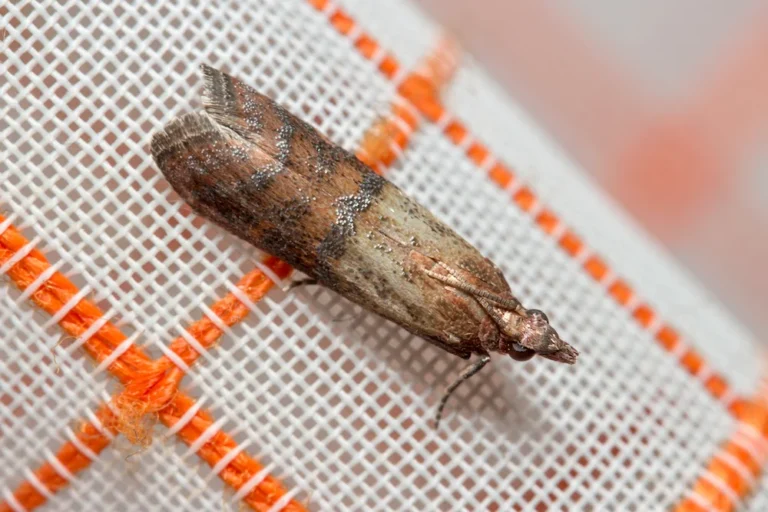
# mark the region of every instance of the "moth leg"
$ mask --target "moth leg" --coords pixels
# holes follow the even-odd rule
[[[488,291],[473,285],[467,282],[463,279],[452,269],[443,263],[439,263],[440,266],[448,271],[450,275],[445,275],[426,269],[424,271],[427,275],[448,285],[477,297],[481,297],[497,304],[509,310],[514,311],[522,307],[521,303],[513,297],[505,297]]]
[[[301,286],[308,286],[320,284],[317,280],[313,278],[306,278],[304,279],[300,279],[292,281],[288,286],[287,290],[289,291]]]
[[[438,429],[443,410],[452,393],[464,382],[479,372],[491,359],[489,354],[485,353],[476,361],[466,368],[462,372],[456,381],[453,382],[446,390],[439,404],[436,417],[435,428]]]

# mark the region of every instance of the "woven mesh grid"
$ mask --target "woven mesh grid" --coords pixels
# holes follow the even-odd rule
[[[721,404],[618,305],[561,249],[433,125],[423,124],[388,176],[498,263],[523,302],[546,310],[564,336],[583,352],[573,369],[538,360],[521,365],[501,358],[458,392],[439,433],[430,426],[441,391],[465,364],[323,289],[274,290],[189,371],[181,388],[217,417],[216,427],[229,433],[315,510],[421,510],[596,509],[644,510],[671,506],[683,496],[736,423]],[[199,106],[198,63],[220,66],[281,102],[349,150],[358,146],[366,130],[387,111],[396,88],[307,2],[276,0],[197,5],[178,2],[156,7],[143,2],[17,2],[2,14],[13,35],[2,61],[8,80],[1,84],[4,151],[0,202],[3,212],[66,274],[153,357],[256,264],[258,252],[191,213],[170,190],[148,157],[149,134],[178,114]],[[536,190],[670,317],[675,319],[712,366],[746,394],[755,390],[759,373],[754,342],[603,198],[470,61],[459,70],[447,104],[478,136],[536,186]],[[119,388],[35,309],[15,290],[1,296],[0,326],[2,330],[0,494],[7,496],[62,444],[76,420],[85,418]],[[159,427],[154,444],[140,452],[120,438],[51,502],[55,509],[219,509],[233,494],[185,447]],[[405,1],[391,3],[345,2],[345,6],[411,69],[437,41],[438,29]]]

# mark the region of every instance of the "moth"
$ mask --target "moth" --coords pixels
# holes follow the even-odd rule
[[[485,367],[494,351],[522,362],[538,355],[556,362],[574,364],[579,352],[560,338],[543,311],[525,308],[513,294],[501,271],[475,248],[401,190],[287,110],[239,80],[203,64],[203,110],[179,116],[153,135],[150,154],[172,187],[194,211],[256,247],[278,257],[309,276],[308,282],[323,285],[357,304],[392,321],[447,352],[464,359],[478,356],[445,391],[437,410],[436,426],[450,395],[463,382]]]

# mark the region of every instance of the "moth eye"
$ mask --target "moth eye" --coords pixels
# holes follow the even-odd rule
[[[515,342],[512,345],[512,350],[508,352],[512,358],[518,361],[525,361],[529,360],[536,355],[536,352],[521,345]]]
[[[527,310],[527,312],[530,316],[534,317],[538,317],[542,319],[546,322],[548,323],[548,319],[547,315],[543,312],[539,310],[535,309],[531,309]]]

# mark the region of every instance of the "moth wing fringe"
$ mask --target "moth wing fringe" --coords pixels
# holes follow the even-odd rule
[[[156,161],[168,153],[176,150],[180,147],[185,145],[188,141],[194,138],[212,133],[220,133],[222,128],[203,111],[196,111],[179,116],[170,121],[163,129],[154,133],[151,140],[150,149],[152,156]]]
[[[202,95],[203,107],[214,119],[224,118],[236,115],[236,108],[237,102],[232,83],[233,79],[228,75],[219,70],[205,64],[201,64],[204,86]]]

